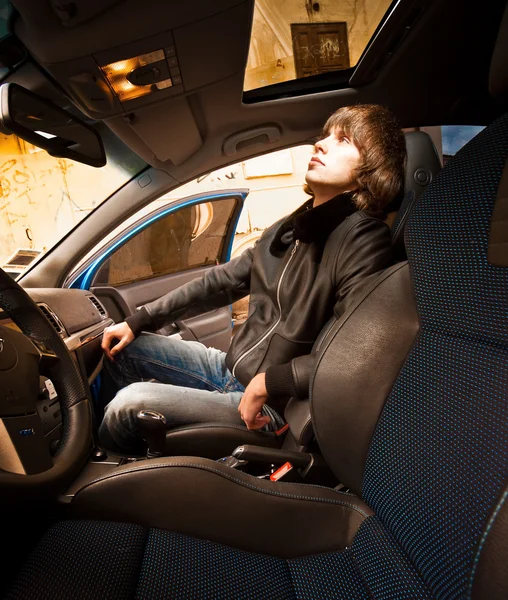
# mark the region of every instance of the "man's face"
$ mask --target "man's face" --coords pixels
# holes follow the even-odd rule
[[[316,195],[325,193],[331,197],[341,193],[356,190],[355,170],[360,164],[361,156],[358,149],[350,139],[341,132],[337,130],[315,144],[313,155],[309,163],[305,179],[307,183]]]

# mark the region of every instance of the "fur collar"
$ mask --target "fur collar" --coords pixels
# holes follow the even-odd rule
[[[337,196],[326,202],[314,208],[312,198],[286,218],[280,226],[270,246],[270,251],[274,256],[285,252],[292,241],[297,239],[304,243],[316,243],[323,246],[331,232],[347,217],[357,210],[351,194],[346,193]]]

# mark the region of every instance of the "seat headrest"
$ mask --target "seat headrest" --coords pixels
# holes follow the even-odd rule
[[[429,185],[435,178],[441,169],[441,162],[434,144],[431,138],[427,133],[421,131],[405,132],[407,156],[404,187],[404,198],[392,227],[392,241],[395,254],[398,260],[405,260],[404,234],[407,218],[413,206]]]
[[[413,190],[416,196],[421,195],[428,185],[435,177],[441,168],[441,163],[435,146],[431,138],[427,133],[421,131],[405,132],[407,156],[405,175],[404,190],[406,195],[408,191]]]
[[[499,31],[491,62],[489,77],[489,89],[492,96],[503,102],[508,102],[508,6],[507,4]]]

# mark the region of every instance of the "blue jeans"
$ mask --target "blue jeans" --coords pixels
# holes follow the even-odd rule
[[[237,409],[245,389],[232,375],[225,365],[225,353],[213,348],[209,348],[198,342],[189,342],[154,334],[143,333],[115,357],[114,363],[105,357],[102,376],[101,393],[102,402],[106,403],[104,417],[99,429],[99,439],[106,448],[129,454],[143,454],[147,448],[140,434],[136,416],[140,409],[149,409],[157,411],[165,416],[168,428],[206,422],[220,422],[244,426]],[[265,429],[271,431],[280,427],[285,421],[272,409],[266,405],[262,412],[273,420]]]

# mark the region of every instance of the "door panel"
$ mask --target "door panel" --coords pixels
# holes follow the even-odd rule
[[[92,287],[91,291],[99,298],[112,318],[117,322],[121,321],[145,304],[157,299],[191,280],[203,276],[208,269],[214,267],[206,267],[189,271],[168,275],[117,287],[105,286]],[[208,346],[227,351],[231,339],[232,327],[231,311],[230,307],[223,307],[183,321],[177,321],[174,326],[170,325],[157,332],[166,335],[179,335],[183,339],[193,341],[197,340]]]
[[[142,218],[103,248],[99,256],[92,257],[77,280],[79,287],[90,288],[101,300],[112,317],[117,322],[132,314],[140,307],[201,276],[209,269],[229,259],[233,237],[247,190],[237,190],[197,196],[160,208]],[[185,339],[200,341],[206,345],[227,351],[232,334],[231,307],[225,307],[168,326],[158,332],[167,335],[178,335]]]

